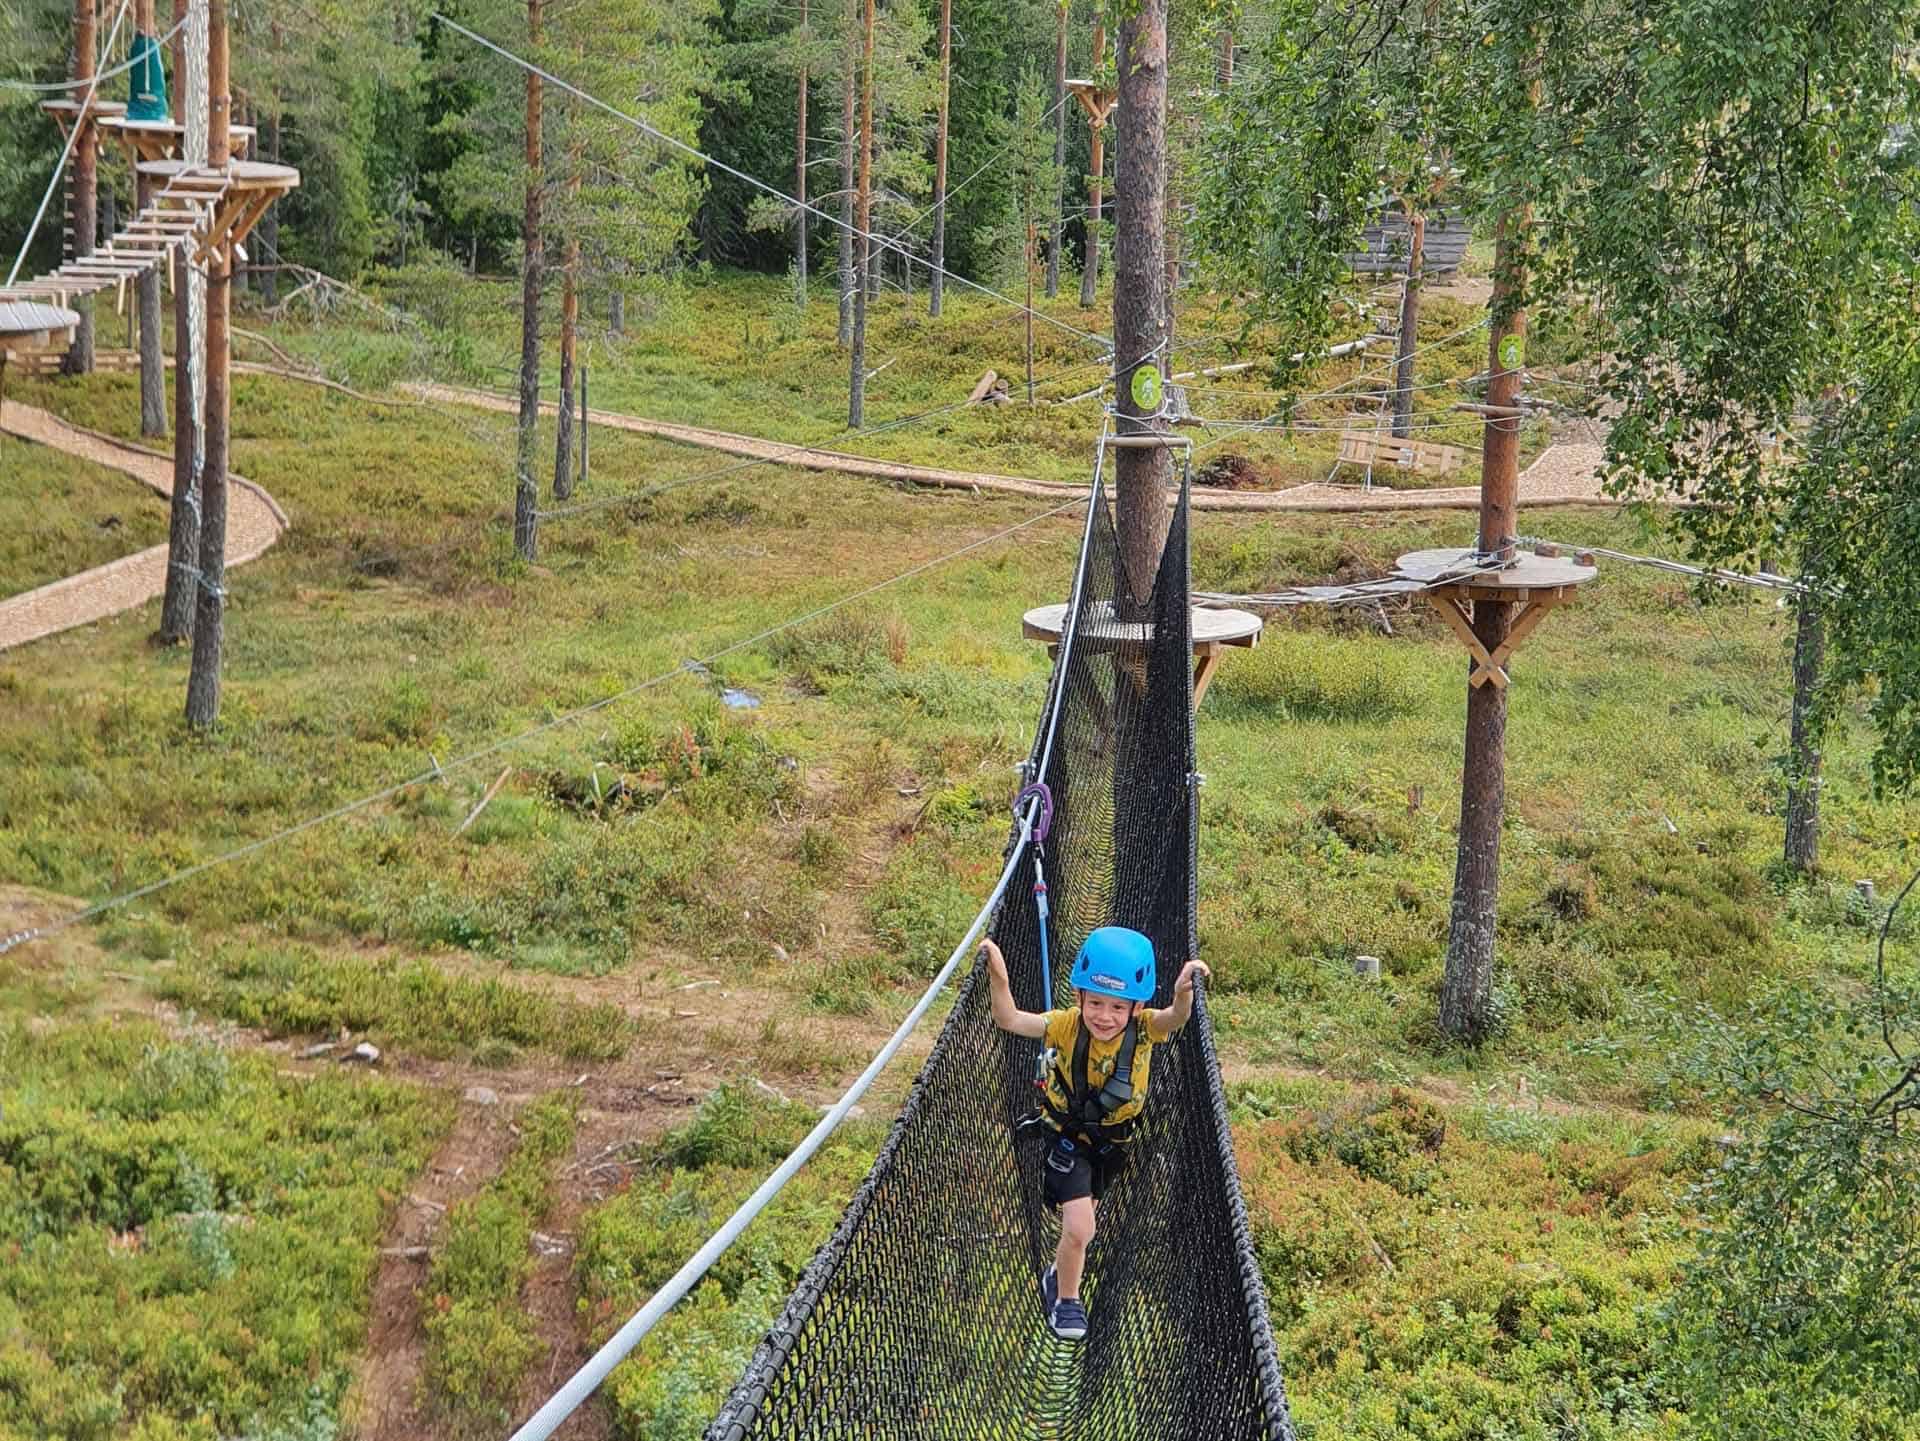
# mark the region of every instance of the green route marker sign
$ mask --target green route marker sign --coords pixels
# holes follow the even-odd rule
[[[1133,372],[1130,384],[1130,394],[1135,405],[1142,411],[1157,412],[1160,406],[1162,391],[1162,377],[1157,366],[1149,362],[1137,366]]]
[[[1498,358],[1501,368],[1505,370],[1516,370],[1522,366],[1524,359],[1524,342],[1519,334],[1508,334],[1500,340],[1498,348]]]

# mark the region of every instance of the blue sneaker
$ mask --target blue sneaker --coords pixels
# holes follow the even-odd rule
[[[1058,1297],[1058,1291],[1056,1267],[1050,1263],[1041,1274],[1039,1283],[1044,1315],[1050,1322]]]
[[[1083,1340],[1088,1332],[1088,1320],[1086,1311],[1078,1299],[1068,1298],[1056,1302],[1050,1314],[1049,1325],[1053,1333],[1062,1340]]]

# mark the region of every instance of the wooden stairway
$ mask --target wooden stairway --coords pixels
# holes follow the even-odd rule
[[[170,258],[176,249],[189,241],[204,242],[213,230],[215,218],[233,183],[229,177],[213,170],[183,170],[169,178],[148,204],[104,245],[86,257],[66,260],[57,270],[36,279],[0,288],[0,300],[39,300],[62,304],[69,299],[122,286]]]

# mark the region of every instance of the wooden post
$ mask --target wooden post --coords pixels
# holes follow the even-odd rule
[[[74,260],[92,255],[96,247],[97,205],[97,134],[86,86],[95,74],[96,0],[74,0],[73,100],[83,105],[73,121],[78,132],[73,141],[69,241]],[[79,317],[64,365],[69,374],[91,374],[95,363],[94,298],[76,298],[72,304]]]
[[[1143,366],[1159,372],[1167,333],[1165,225],[1168,0],[1134,0],[1121,24],[1115,58],[1119,79],[1117,127],[1115,285],[1112,311],[1121,435],[1164,431],[1164,422],[1135,418],[1158,413],[1160,406],[1141,407],[1133,397],[1133,376]],[[1172,454],[1164,447],[1119,449],[1116,460],[1116,522],[1123,570],[1136,606],[1143,606],[1150,597],[1170,521],[1167,494],[1172,475]]]
[[[1797,622],[1792,666],[1793,692],[1791,712],[1784,855],[1786,866],[1803,874],[1811,873],[1818,864],[1819,816],[1822,758],[1813,721],[1813,703],[1824,657],[1824,625],[1814,595],[1803,591],[1797,598]]]
[[[1410,204],[1410,242],[1407,273],[1401,308],[1396,356],[1394,414],[1391,434],[1398,439],[1410,436],[1414,374],[1414,354],[1417,347],[1417,331],[1421,298],[1425,224],[1425,213]]]
[[[584,485],[589,475],[588,368],[583,364],[579,370],[579,482]]]
[[[278,246],[278,219],[280,207],[276,204],[268,209],[256,229],[267,266],[259,274],[260,292],[266,305],[270,308],[278,303],[278,266],[281,262]],[[280,100],[276,77],[275,88],[269,93],[254,143],[254,155],[270,163],[278,163],[281,159],[280,136]],[[277,63],[283,44],[282,26],[276,17],[269,28],[269,44]]]
[[[167,433],[164,362],[161,317],[161,279],[157,265],[144,272],[136,282],[141,402],[141,435],[156,438]],[[138,34],[151,37],[157,34],[154,0],[135,0],[135,27]],[[139,174],[136,155],[134,201],[136,213],[144,211],[151,202],[153,191],[151,180]]]
[[[218,719],[223,645],[230,419],[230,347],[229,316],[233,262],[232,244],[222,241],[208,259],[205,347],[206,374],[199,572],[186,716],[190,726],[209,729]],[[230,161],[230,96],[227,0],[208,1],[208,167],[223,172]]]
[[[526,173],[523,218],[522,327],[516,466],[515,547],[520,559],[531,564],[537,557],[537,489],[533,473],[538,414],[540,347],[539,307],[542,284],[542,80],[530,69],[525,79],[525,157]],[[527,0],[529,46],[537,49],[541,41],[541,0]]]
[[[1461,813],[1448,944],[1438,1017],[1443,1032],[1473,1044],[1487,1036],[1492,990],[1501,831],[1504,813],[1504,749],[1508,690],[1500,684],[1469,685]],[[1531,218],[1525,208],[1504,215],[1497,231],[1494,292],[1491,303],[1488,406],[1512,408],[1518,397],[1524,353],[1525,315],[1516,303],[1525,283],[1522,243]],[[1478,546],[1481,555],[1511,560],[1515,547],[1519,428],[1517,417],[1488,420],[1483,429],[1482,492]],[[1472,633],[1485,652],[1494,653],[1508,641],[1513,606],[1506,601],[1474,600]]]
[[[838,234],[838,343],[844,347],[852,345],[854,290],[860,283],[854,270],[855,184],[855,119],[857,39],[849,0],[847,15],[848,24],[842,47],[842,123],[840,181],[842,223]]]
[[[947,168],[951,73],[951,0],[940,0],[939,36],[940,82],[935,150],[935,184],[933,206],[934,219],[931,246],[931,271],[929,301],[929,315],[939,317],[942,309],[945,249]]]
[[[1057,9],[1056,41],[1053,96],[1055,127],[1054,159],[1055,191],[1046,277],[1045,294],[1050,300],[1056,298],[1059,291],[1065,196],[1065,175],[1067,32],[1069,16],[1069,0],[1060,0]]]
[[[1104,113],[1090,116],[1091,144],[1088,199],[1085,223],[1085,262],[1081,279],[1080,306],[1090,308],[1095,302],[1099,265],[1099,226],[1102,208],[1102,193],[1104,170]],[[1105,48],[1105,28],[1097,19],[1094,26],[1093,77],[1097,84]]]
[[[193,407],[191,315],[186,247],[180,247],[173,256],[175,338],[173,492],[170,502],[169,557],[159,630],[152,639],[161,645],[178,645],[192,635],[197,589],[192,576],[198,564],[200,545],[200,499],[194,457],[198,444],[199,419]],[[174,0],[175,35],[171,49],[176,80],[171,96],[174,122],[185,124],[185,39],[178,23],[185,19],[191,0]]]
[[[1231,25],[1223,26],[1220,34],[1217,67],[1217,88],[1223,92],[1231,89],[1234,75],[1235,53],[1234,33]]]
[[[864,17],[860,161],[856,212],[853,333],[851,350],[849,424],[853,429],[863,427],[865,371],[865,335],[868,304],[866,279],[870,268],[870,223],[872,140],[874,85],[873,68],[875,22],[875,0],[865,0]]]
[[[797,277],[797,305],[804,310],[808,299],[808,245],[810,216],[807,207],[807,136],[809,73],[807,61],[811,43],[809,24],[809,0],[800,0],[799,30],[801,49],[797,86],[797,114],[795,152],[795,196],[798,203],[795,218],[795,246]]]
[[[1027,399],[1030,407],[1035,401],[1034,360],[1034,274],[1036,237],[1037,233],[1031,210],[1031,177],[1029,176],[1027,204],[1026,267],[1025,356]]]

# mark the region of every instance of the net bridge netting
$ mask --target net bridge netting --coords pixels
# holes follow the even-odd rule
[[[760,1438],[1107,1441],[1292,1441],[1292,1430],[1229,1137],[1224,1094],[1203,993],[1189,1025],[1154,1056],[1149,1097],[1127,1169],[1101,1204],[1083,1292],[1092,1325],[1084,1342],[1057,1340],[1044,1324],[1036,1277],[1053,1256],[1059,1224],[1040,1199],[1044,1137],[1012,1129],[1033,1108],[1036,1041],[1003,1034],[991,1021],[988,977],[976,960],[875,1164],[707,1433],[708,1441]],[[1016,1002],[1029,1010],[1074,1003],[1066,975],[1081,940],[1096,927],[1118,923],[1147,933],[1159,958],[1156,1005],[1168,1004],[1180,965],[1195,953],[1197,808],[1188,594],[1188,496],[1182,487],[1144,626],[1115,609],[1127,592],[1112,518],[1097,474],[1068,621],[1027,769],[1050,787],[1055,809],[1043,859],[1051,899],[1050,974],[1043,974],[1031,846],[1019,859],[991,932],[1006,956]]]

